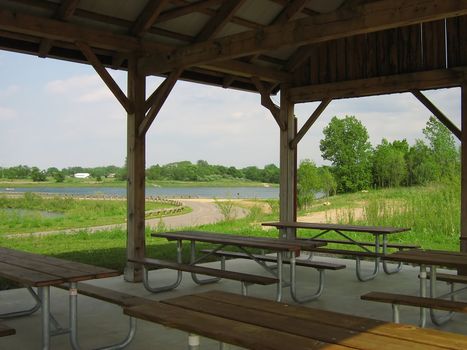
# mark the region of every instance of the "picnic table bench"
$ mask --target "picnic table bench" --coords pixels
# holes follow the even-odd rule
[[[291,273],[290,287],[292,296],[298,300],[296,293],[295,269],[296,265],[295,256],[299,256],[301,249],[309,249],[325,244],[318,242],[293,242],[286,240],[263,237],[254,237],[198,231],[181,231],[177,232],[168,232],[152,234],[152,236],[177,242],[177,262],[149,258],[129,259],[130,262],[141,264],[143,268],[143,283],[150,292],[158,292],[170,290],[177,287],[182,282],[182,272],[189,272],[195,283],[202,284],[216,282],[221,278],[236,280],[240,281],[242,286],[242,294],[247,295],[247,286],[251,284],[276,284],[276,300],[282,300],[282,288],[287,285],[283,282],[283,275],[282,271],[283,261],[282,253],[290,253],[289,261]],[[219,270],[197,265],[227,246],[235,247],[251,257],[263,267],[271,275],[263,276],[233,271],[226,271],[225,263],[223,259]],[[150,285],[147,267],[167,268],[178,271],[176,281],[168,285],[156,287]],[[248,249],[260,249],[275,252],[277,257],[277,269],[272,269],[259,260],[253,258],[252,254]],[[214,244],[218,247],[206,254],[196,257],[196,242],[201,242]],[[190,241],[190,264],[182,264],[182,251],[183,241]],[[202,280],[198,278],[197,274],[202,274],[214,277]]]
[[[388,253],[388,248],[393,248],[398,250],[419,248],[417,245],[393,243],[388,243],[388,235],[405,232],[410,229],[404,228],[373,226],[363,226],[340,224],[314,223],[306,222],[267,222],[262,224],[264,226],[271,226],[280,229],[300,229],[319,230],[320,232],[310,237],[304,238],[300,237],[294,238],[298,241],[309,240],[330,244],[335,244],[350,245],[360,248],[360,250],[324,247],[316,247],[310,251],[331,254],[335,254],[355,257],[356,263],[356,276],[361,281],[368,281],[375,278],[379,270],[380,261],[382,263],[383,269],[386,274],[392,274],[400,271],[402,265],[400,262],[395,269],[390,270],[385,261],[380,259]],[[365,276],[361,271],[361,258],[374,258],[374,267],[373,272]],[[374,238],[374,242],[355,240],[346,233],[353,232],[371,234]],[[330,232],[335,232],[343,239],[325,238],[322,237]]]
[[[0,247],[0,276],[20,284],[26,286],[36,303],[32,308],[0,314],[0,319],[29,315],[41,309],[42,335],[42,349],[49,349],[51,336],[68,333],[73,349],[79,349],[77,326],[77,302],[78,294],[77,283],[82,281],[117,276],[121,273],[114,270],[42,255]],[[61,326],[53,316],[50,310],[51,299],[50,290],[52,286],[63,287],[63,283],[69,291],[69,324],[67,328]],[[112,345],[111,349],[120,349],[127,345],[128,338],[121,343]],[[33,288],[38,288],[36,292]]]
[[[344,350],[349,349],[372,350],[387,350],[404,349],[423,350],[446,349],[467,349],[467,336],[420,328],[413,326],[392,323],[361,317],[323,310],[285,304],[257,298],[218,291],[212,291],[203,293],[168,299],[150,304],[124,308],[124,313],[131,316],[181,330],[190,334],[189,341],[189,349],[198,349],[199,340],[196,336],[201,336],[249,349],[265,350],[302,349],[317,349]]]
[[[393,322],[399,322],[399,305],[415,306],[420,308],[420,318],[419,323],[422,328],[426,325],[427,313],[427,309],[429,309],[432,322],[436,325],[441,325],[448,321],[455,312],[467,313],[467,302],[457,301],[453,299],[454,295],[466,290],[467,287],[455,290],[453,284],[458,283],[467,284],[467,277],[463,276],[447,274],[437,274],[437,266],[459,269],[467,268],[467,253],[435,250],[427,250],[415,249],[413,250],[396,252],[383,258],[392,261],[399,261],[419,265],[420,269],[420,296],[415,296],[395,293],[377,292],[371,292],[360,297],[364,300],[374,301],[392,304],[393,310]],[[444,281],[450,284],[450,292],[437,297],[437,281]],[[443,317],[438,317],[434,311],[436,309],[449,311],[449,313]],[[429,296],[427,293],[427,281],[430,280]],[[431,268],[427,274],[427,266]],[[443,299],[450,296],[451,300]]]

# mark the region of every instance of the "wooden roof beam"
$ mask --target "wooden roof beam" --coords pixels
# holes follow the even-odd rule
[[[134,107],[131,102],[123,92],[115,81],[110,75],[89,46],[83,42],[77,41],[75,44],[81,51],[86,58],[90,63],[107,86],[117,99],[127,112],[129,114],[133,113]]]
[[[130,34],[137,36],[141,36],[148,31],[150,27],[154,24],[157,19],[162,11],[163,7],[168,3],[168,0],[150,0],[146,5],[143,10],[140,14],[130,30]]]
[[[176,83],[181,74],[182,74],[183,70],[179,69],[171,72],[168,77],[164,80],[154,92],[146,101],[145,105],[148,110],[145,117],[141,123],[138,130],[139,136],[145,135],[149,129],[152,123],[155,119]]]
[[[201,31],[197,36],[195,40],[197,42],[201,42],[209,39],[213,37],[224,28],[224,27],[230,20],[234,15],[237,10],[243,5],[246,0],[226,0],[222,4],[214,17],[205,25]]]
[[[407,25],[453,17],[467,14],[467,0],[445,0],[441,2],[437,0],[381,0],[377,1],[365,2],[352,8],[343,8],[331,13],[317,15],[293,21],[280,25],[269,26],[261,30],[244,32],[205,42],[192,44],[175,50],[169,54],[159,54],[147,59],[152,65],[155,61],[160,68],[160,72],[170,71],[175,68],[183,66],[187,67],[217,61],[227,60],[285,47],[307,45],[365,33],[374,32]]]
[[[298,144],[318,118],[323,112],[332,100],[331,98],[325,98],[315,110],[305,123],[297,134],[291,142],[290,140],[289,147],[292,149],[296,149]]]
[[[269,89],[262,83],[258,77],[252,77],[251,80],[254,84],[259,92],[261,96],[261,102],[262,106],[263,106],[269,110],[279,126],[281,130],[286,130],[286,126],[284,122],[280,117],[280,108],[271,100]]]
[[[337,99],[359,97],[380,95],[406,92],[414,90],[425,90],[460,86],[467,72],[467,66],[460,68],[455,68],[418,72],[364,79],[312,85],[297,87],[293,87],[288,90],[289,97],[292,102],[297,103],[320,101],[327,98]]]
[[[78,5],[80,0],[63,0],[60,4],[55,13],[54,16],[55,19],[66,21],[72,17]],[[46,57],[50,51],[52,47],[53,41],[50,39],[44,39],[40,41],[39,50],[39,57]]]
[[[419,90],[413,90],[412,93],[432,114],[448,129],[461,141],[461,132],[459,128],[443,113]]]
[[[187,2],[187,5],[162,12],[157,20],[157,23],[163,22],[189,14],[193,12],[197,12],[209,7],[216,5],[223,2],[222,0],[203,0],[193,3]]]

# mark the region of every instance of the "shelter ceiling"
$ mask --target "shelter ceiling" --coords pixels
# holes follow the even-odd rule
[[[310,56],[318,54],[309,47],[317,44],[364,33],[369,33],[467,14],[467,1],[445,0],[441,2],[433,0],[189,0],[112,0],[0,0],[0,48],[46,57],[82,62],[87,61],[74,42],[79,41],[87,43],[105,66],[117,69],[127,69],[127,57],[135,54],[143,57],[140,68],[144,73],[166,76],[174,69],[184,68],[180,79],[232,88],[257,91],[250,78],[257,77],[271,89],[284,82],[297,86],[314,83],[298,75],[310,72],[303,68],[311,64]],[[361,61],[366,57],[352,57]]]

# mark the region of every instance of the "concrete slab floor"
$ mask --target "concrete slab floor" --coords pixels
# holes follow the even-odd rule
[[[355,262],[351,260],[325,257],[316,257],[320,260],[345,263],[348,268],[338,271],[326,271],[325,289],[319,299],[302,305],[309,307],[329,310],[390,321],[392,314],[390,305],[364,301],[360,300],[360,296],[370,291],[382,291],[403,293],[417,295],[419,286],[418,275],[418,268],[405,265],[401,272],[393,275],[385,275],[382,271],[373,281],[359,282],[355,275]],[[125,337],[128,329],[128,319],[122,312],[120,307],[80,295],[79,302],[79,332],[81,348],[88,349],[100,347],[117,342]],[[122,277],[94,280],[94,284],[155,300],[201,292],[214,289],[240,293],[240,283],[226,280],[213,284],[198,287],[186,273],[181,285],[175,290],[154,295],[145,290],[142,284],[124,282]],[[137,349],[174,350],[187,348],[187,334],[179,331],[163,327],[149,322],[138,320],[138,328],[134,341],[128,346],[128,350]],[[41,320],[39,312],[31,316],[5,320],[4,322],[17,330],[17,335],[0,338],[0,350],[26,350],[40,349],[41,339]],[[32,299],[26,289],[0,291],[0,313],[17,310],[33,304]],[[68,305],[67,291],[51,288],[52,311],[54,315],[63,325],[67,325]],[[318,275],[315,269],[298,268],[298,295],[314,292]],[[238,259],[228,261],[227,269],[261,274],[264,270],[252,261]],[[440,329],[452,332],[467,334],[467,314],[456,314],[453,319]],[[174,280],[175,272],[167,270],[151,271],[151,280],[158,285],[167,284]],[[276,286],[251,286],[248,293],[252,296],[274,299]],[[408,307],[401,307],[401,322],[417,324],[419,313],[418,308]],[[64,350],[71,349],[66,335],[52,337],[50,348]],[[201,349],[218,349],[218,343],[209,339],[201,339]],[[293,303],[288,290],[284,288],[284,302]],[[362,266],[369,274],[372,270],[373,264],[365,261]],[[440,283],[439,293],[447,289],[444,283]],[[436,328],[429,320],[428,327]],[[460,300],[465,296],[459,295]]]

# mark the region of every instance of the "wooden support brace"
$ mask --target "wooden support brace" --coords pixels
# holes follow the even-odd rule
[[[280,116],[280,108],[274,103],[270,97],[270,93],[269,91],[260,80],[260,79],[256,77],[252,77],[251,80],[254,84],[258,90],[261,96],[261,104],[270,111],[279,126],[281,130],[286,130],[286,126]]]
[[[332,100],[331,98],[328,98],[323,100],[313,113],[305,123],[295,137],[290,143],[289,145],[291,149],[295,149],[300,141],[310,128],[315,122],[329,104]]]
[[[412,93],[427,109],[431,111],[436,118],[447,128],[461,141],[462,135],[461,130],[454,125],[451,120],[438,109],[421,91],[417,90],[413,90]]]
[[[146,115],[139,128],[138,132],[140,136],[145,135],[154,120],[159,112],[183,71],[183,69],[177,69],[172,71],[169,75],[164,81],[156,90],[147,100],[145,104],[147,110],[148,108],[149,110]]]
[[[127,113],[132,114],[134,107],[130,101],[120,88],[113,78],[110,75],[89,46],[83,42],[78,41],[74,43],[80,50],[96,71],[107,86],[111,91],[127,112]]]

